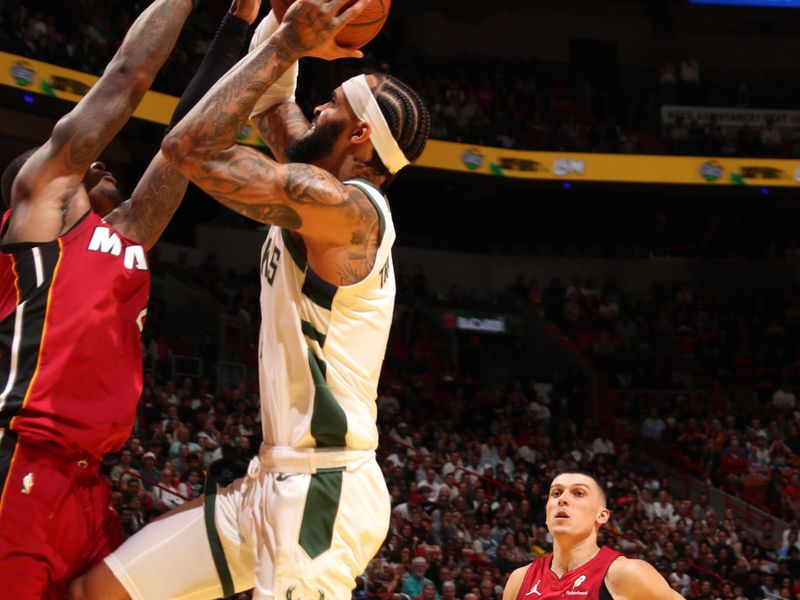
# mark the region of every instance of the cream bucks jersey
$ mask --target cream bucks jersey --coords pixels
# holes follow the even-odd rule
[[[259,361],[262,425],[265,445],[298,447],[341,448],[371,450],[377,448],[376,405],[377,387],[392,320],[396,287],[391,257],[395,234],[387,201],[378,188],[361,179],[344,182],[362,189],[376,207],[380,221],[379,245],[374,266],[368,275],[357,284],[337,287],[322,280],[313,272],[287,230],[272,226],[262,249],[260,269],[262,322],[260,334]]]

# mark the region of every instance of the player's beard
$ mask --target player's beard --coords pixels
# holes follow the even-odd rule
[[[335,143],[346,127],[346,121],[334,121],[323,124],[319,124],[305,136],[288,145],[286,149],[286,155],[290,162],[312,164],[328,157],[332,153]]]

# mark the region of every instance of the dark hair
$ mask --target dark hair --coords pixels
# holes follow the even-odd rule
[[[409,86],[395,77],[387,74],[375,73],[378,82],[373,92],[382,113],[386,119],[391,132],[407,159],[412,163],[418,159],[424,151],[430,130],[430,116],[427,108],[420,96]],[[376,152],[367,165],[386,179],[382,187],[387,187],[394,178]]]
[[[553,478],[553,480],[562,475],[571,474],[576,474],[584,476],[590,478],[596,485],[601,495],[604,507],[607,503],[607,496],[605,490],[603,486],[597,477],[592,473],[585,470],[577,469],[567,469],[569,470],[562,471],[556,474]]]
[[[11,161],[4,171],[0,180],[0,192],[2,195],[2,201],[5,208],[7,209],[11,207],[11,194],[14,181],[22,167],[33,154],[38,150],[38,146],[26,151]]]

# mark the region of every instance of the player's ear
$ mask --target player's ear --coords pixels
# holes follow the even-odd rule
[[[597,521],[602,525],[606,524],[610,518],[610,511],[604,507],[598,512]]]
[[[351,143],[356,144],[361,144],[366,142],[370,139],[373,129],[371,123],[367,121],[358,121],[350,136]]]

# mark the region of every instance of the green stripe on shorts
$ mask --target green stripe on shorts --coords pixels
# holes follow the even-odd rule
[[[329,549],[332,542],[334,524],[338,511],[341,492],[344,467],[321,469],[311,476],[299,537],[299,544],[307,553],[312,560]]]
[[[206,530],[211,552],[223,591],[223,596],[226,597],[233,595],[235,591],[231,575],[217,529],[215,523],[215,508],[217,492],[216,482],[209,471],[207,475],[206,491],[204,501],[204,511]]]

